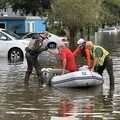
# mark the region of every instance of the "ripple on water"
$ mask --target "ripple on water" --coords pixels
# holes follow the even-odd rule
[[[30,119],[39,120],[58,120],[63,118],[67,119],[71,117],[72,116],[77,120],[77,118],[83,120],[81,119],[86,119],[88,118],[98,120],[102,120],[104,119],[109,120],[113,119],[114,120],[119,120],[120,114],[120,78],[120,53],[119,55],[120,48],[117,48],[115,44],[119,45],[120,44],[113,40],[114,44],[109,44],[108,46],[109,40],[108,42],[105,35],[105,39],[106,40],[102,39],[101,43],[106,49],[110,50],[112,57],[113,57],[115,81],[115,87],[114,89],[109,86],[109,77],[107,71],[105,70],[103,74],[104,80],[104,82],[102,86],[89,88],[75,88],[71,89],[59,88],[47,87],[49,86],[43,87],[38,85],[38,83],[35,71],[33,71],[33,73],[30,78],[30,81],[28,85],[25,85],[23,82],[24,77],[27,66],[26,61],[23,62],[23,64],[10,64],[5,60],[7,59],[1,59],[0,70],[0,112],[1,110],[0,116],[0,120],[32,120]],[[40,62],[43,68],[44,67],[56,67],[60,64],[58,58],[51,55],[47,53],[43,53],[40,57]],[[80,65],[85,62],[81,62],[79,56],[76,60],[77,64]]]

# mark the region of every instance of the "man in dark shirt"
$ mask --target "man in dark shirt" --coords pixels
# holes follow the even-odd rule
[[[43,43],[43,40],[47,38],[48,38],[49,35],[46,31],[45,33],[37,34],[33,36],[32,35],[32,39],[29,44],[27,48],[26,46],[26,52],[25,56],[27,61],[27,70],[25,76],[24,81],[26,84],[29,80],[30,75],[32,72],[34,66],[35,69],[40,83],[41,81],[43,84],[43,78],[41,70],[41,66],[37,58],[39,54],[43,51],[48,50],[45,48],[41,48]]]

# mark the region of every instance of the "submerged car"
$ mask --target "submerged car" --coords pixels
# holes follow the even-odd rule
[[[12,61],[16,60],[23,61],[25,53],[25,48],[28,46],[29,42],[28,40],[21,39],[19,36],[12,32],[5,29],[0,29],[0,57],[7,57],[8,59],[8,60]]]
[[[60,37],[54,34],[50,33],[49,32],[50,36],[49,39],[45,39],[43,42],[43,47],[48,46],[46,47],[53,49],[51,48],[56,48],[57,43],[60,43],[58,42],[63,41],[66,45],[67,47],[69,44],[69,43],[67,39],[67,37]],[[33,33],[29,33],[22,37],[24,39],[26,39],[31,40],[33,35],[38,34],[40,33],[35,32]]]

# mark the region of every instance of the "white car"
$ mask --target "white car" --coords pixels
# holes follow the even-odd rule
[[[113,27],[106,27],[106,28],[99,30],[99,32],[112,33],[116,33],[120,32],[119,28]]]
[[[43,42],[43,47],[47,46],[49,48],[56,48],[57,42],[58,44],[61,40],[62,41],[68,46],[69,46],[69,42],[67,41],[67,37],[60,37],[54,34],[50,33],[49,33],[51,37],[48,38],[50,39],[45,39]],[[24,39],[26,39],[31,40],[33,35],[36,34],[40,34],[36,32],[33,33],[29,33],[22,37]]]
[[[21,39],[19,36],[12,32],[5,29],[0,29],[0,57],[7,57],[9,61],[10,60],[11,61],[18,60],[22,61],[24,59],[25,51],[25,47],[28,46],[29,42],[28,40]]]

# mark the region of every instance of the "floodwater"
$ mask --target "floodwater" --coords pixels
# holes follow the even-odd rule
[[[97,42],[109,51],[110,51],[112,57],[113,57],[115,81],[115,86],[110,88],[109,83],[109,77],[105,69],[103,74],[104,78],[104,82],[102,86],[83,88],[56,88],[48,86],[44,87],[38,84],[37,77],[35,71],[33,71],[29,84],[25,85],[23,81],[27,65],[25,59],[23,63],[10,63],[4,58],[0,58],[0,63],[1,61],[0,68],[0,120],[120,120],[120,64],[120,34],[116,35],[109,34],[98,34]],[[42,67],[59,67],[58,62],[58,58],[44,51],[40,56],[40,62],[42,65]],[[77,66],[81,66],[84,62],[80,61],[79,56],[76,58]]]

